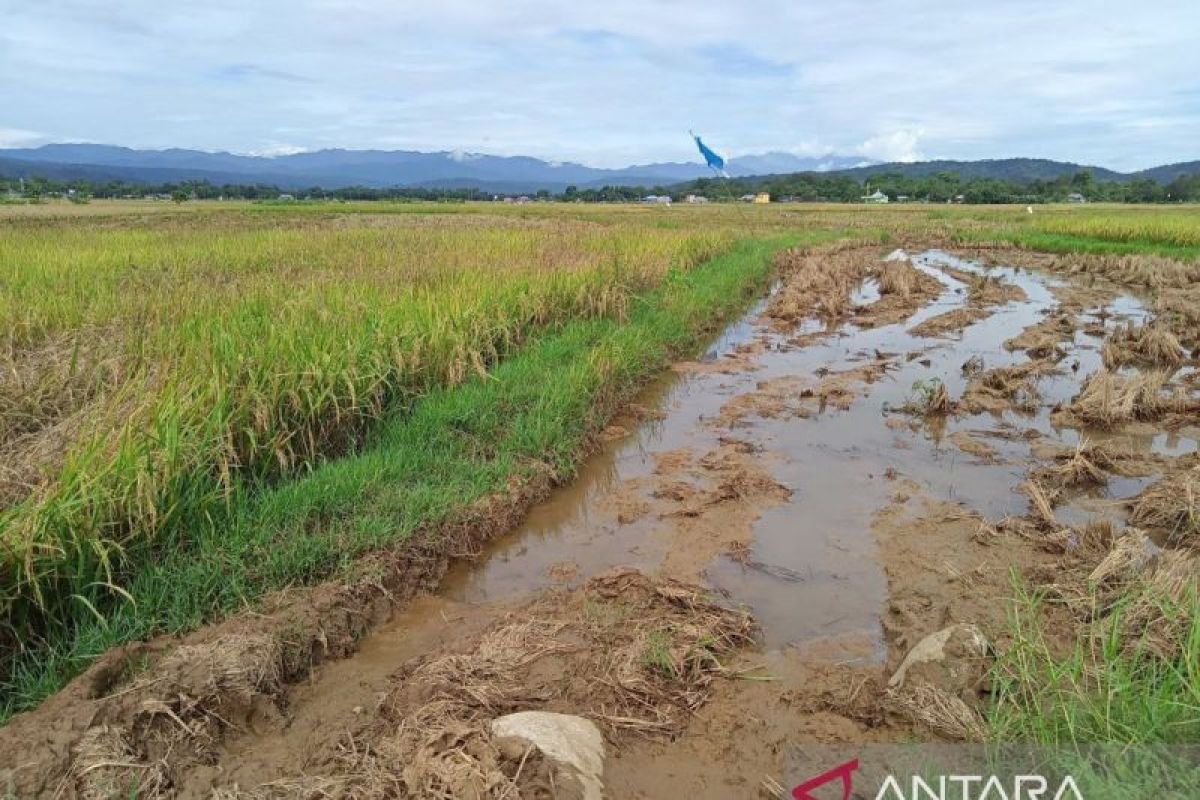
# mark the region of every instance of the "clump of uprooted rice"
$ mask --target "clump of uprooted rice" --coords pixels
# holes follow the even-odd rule
[[[1200,532],[1200,467],[1195,467],[1164,478],[1144,490],[1133,502],[1130,517],[1132,524],[1168,531],[1172,540],[1179,542],[1195,540]]]
[[[883,263],[878,270],[878,281],[881,295],[899,295],[905,297],[909,296],[917,286],[919,279],[919,273],[906,261],[897,260]]]
[[[1002,411],[1012,407],[1028,412],[1036,411],[1041,404],[1036,382],[1038,378],[1053,371],[1053,366],[1044,361],[1029,361],[1018,365],[994,368],[975,375],[969,382],[960,399],[960,407],[969,414]]]
[[[916,722],[940,736],[952,741],[982,741],[985,736],[984,724],[979,714],[960,698],[930,684],[917,684],[910,687],[889,690],[883,697],[882,704],[887,711]]]
[[[79,797],[92,798],[159,796],[159,792],[177,788],[178,770],[189,764],[208,761],[223,730],[252,715],[257,705],[277,694],[281,684],[282,648],[278,640],[268,634],[234,633],[205,642],[178,646],[127,686],[112,694],[105,711],[95,716],[107,720],[87,729],[71,747],[70,781]]]
[[[1183,412],[1195,409],[1195,403],[1178,391],[1168,391],[1168,373],[1160,370],[1149,370],[1127,375],[1100,369],[1087,378],[1081,390],[1067,410],[1077,419],[1088,425],[1106,427],[1133,421],[1152,421],[1174,412]]]
[[[954,404],[944,383],[940,379],[935,378],[927,380],[918,380],[913,383],[912,388],[904,404],[895,409],[900,412],[913,415],[933,418],[944,417],[953,412]]]
[[[708,698],[714,680],[726,671],[721,660],[754,639],[754,624],[747,614],[715,604],[700,588],[667,579],[655,580],[631,569],[618,569],[593,579],[580,590],[550,594],[515,616],[497,622],[464,649],[418,659],[400,668],[393,691],[381,702],[377,721],[353,741],[347,757],[319,781],[325,792],[334,786],[342,796],[515,798],[554,797],[554,769],[531,751],[514,751],[510,743],[492,736],[491,721],[510,712],[536,710],[575,714],[591,719],[615,739],[630,731],[643,735],[669,735],[677,732]],[[299,780],[295,786],[314,787],[311,775]],[[265,791],[246,796],[272,796]]]
[[[1131,582],[1143,573],[1152,560],[1152,544],[1145,532],[1137,528],[1128,527],[1119,532],[1110,523],[1108,527],[1107,552],[1088,575],[1088,583],[1103,596],[1111,599],[1117,592],[1127,589]]]
[[[787,276],[787,280],[768,305],[764,315],[781,322],[794,323],[815,314],[828,317],[838,317],[850,311],[852,292],[865,278],[875,257],[874,251],[862,248],[832,248],[820,251],[802,249],[787,251],[777,261],[780,272]]]
[[[1072,555],[1088,565],[1085,572],[1065,571],[1063,581],[1046,587],[1061,605],[1074,613],[1083,624],[1097,626],[1093,631],[1101,637],[1118,636],[1125,651],[1142,651],[1167,660],[1176,659],[1187,645],[1200,579],[1200,554],[1190,549],[1159,549],[1143,529],[1130,526],[1120,528],[1107,519],[1096,519],[1083,526],[1059,530],[1055,535],[1063,540]]]
[[[1131,323],[1124,326],[1119,326],[1107,337],[1101,354],[1105,365],[1110,371],[1129,364],[1143,364],[1171,368],[1178,367],[1183,361],[1182,347],[1177,337],[1161,323],[1152,323],[1138,326]]]
[[[1200,593],[1200,555],[1186,550],[1166,550],[1161,553],[1146,578],[1144,586],[1123,614],[1122,622],[1129,648],[1140,648],[1165,659],[1174,660],[1184,653],[1189,641],[1189,631],[1193,627],[1192,610]]]
[[[1064,357],[1066,353],[1059,343],[1072,341],[1076,325],[1075,316],[1069,313],[1063,312],[1048,317],[1044,320],[1026,328],[1017,335],[1005,341],[1003,345],[1010,352],[1020,350],[1025,351],[1030,358],[1036,360],[1047,359],[1057,361]]]
[[[1171,290],[1164,290],[1159,293],[1155,306],[1161,323],[1169,326],[1188,348],[1197,348],[1200,344],[1200,285],[1193,285],[1186,288]]]
[[[1001,305],[1011,302],[1027,300],[1027,296],[1023,289],[1017,285],[1003,280],[1000,276],[992,274],[980,274],[968,273],[964,276],[968,284],[969,299],[971,304],[980,306]],[[951,271],[955,277],[960,277]]]
[[[1191,612],[1200,586],[1200,554],[1187,549],[1160,549],[1154,546],[1144,531],[1133,527],[1119,529],[1102,521],[1077,530],[1077,546],[1084,558],[1093,560],[1095,565],[1086,577],[1086,586],[1068,584],[1054,587],[1067,606],[1075,608],[1082,620],[1097,623],[1102,634],[1117,633],[1126,651],[1140,650],[1171,661],[1182,653],[1192,626]]]
[[[1054,263],[1054,267],[1073,273],[1100,274],[1120,284],[1156,289],[1171,288],[1185,288],[1200,281],[1200,265],[1178,261],[1174,259],[1148,254],[1120,255],[1084,255],[1077,254],[1062,257]]]
[[[1061,489],[1105,485],[1110,474],[1125,476],[1148,474],[1148,466],[1132,453],[1120,451],[1106,445],[1094,443],[1085,438],[1080,440],[1074,449],[1065,449],[1053,456],[1052,463],[1034,470],[1033,477],[1038,481],[1054,489]]]
[[[115,725],[103,724],[87,730],[73,748],[74,761],[70,776],[77,795],[84,800],[105,800],[116,797],[156,797],[168,784],[163,764],[143,761],[137,749],[131,742],[127,731]]]

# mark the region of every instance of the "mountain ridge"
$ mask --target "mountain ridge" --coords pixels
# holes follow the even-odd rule
[[[87,177],[145,182],[207,180],[225,183],[270,183],[285,188],[323,187],[331,189],[354,185],[373,187],[462,185],[464,181],[523,190],[546,188],[560,190],[572,184],[584,187],[641,183],[671,184],[711,175],[703,163],[669,162],[635,165],[616,169],[592,167],[572,162],[553,162],[526,156],[500,156],[454,151],[350,150],[337,148],[275,156],[257,156],[183,149],[141,150],[112,145],[62,144],[0,150],[0,169],[6,169],[14,177],[25,177],[41,168],[48,176],[69,179],[73,170]],[[862,159],[840,156],[806,158],[784,153],[766,153],[729,160],[729,172],[736,176],[749,176],[771,171],[768,166],[790,172],[849,165]]]
[[[606,186],[669,186],[712,175],[701,163],[663,162],[616,168],[596,168],[573,162],[553,162],[527,156],[500,156],[454,151],[350,150],[337,148],[273,156],[259,156],[185,149],[141,150],[113,145],[57,143],[34,148],[0,149],[0,176],[15,177],[43,176],[59,180],[120,181],[145,184],[179,183],[193,179],[214,184],[264,184],[283,189],[365,187],[477,188],[497,192],[561,191],[572,184],[582,189]],[[781,151],[730,158],[727,167],[733,177],[757,178],[812,172],[863,179],[889,172],[918,178],[940,172],[955,172],[964,178],[993,178],[1022,181],[1049,180],[1089,169],[1097,180],[1122,181],[1148,179],[1164,185],[1182,175],[1200,174],[1200,161],[1169,164],[1129,173],[1070,162],[1025,158],[868,163],[855,156],[802,157]]]

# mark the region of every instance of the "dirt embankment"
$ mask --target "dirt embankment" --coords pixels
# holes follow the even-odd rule
[[[1190,449],[1156,444],[1160,432],[1194,444],[1198,419],[1188,312],[1171,312],[1188,290],[1173,284],[1145,310],[1110,278],[1126,276],[1129,264],[1058,267],[1086,279],[1055,287],[1029,273],[974,271],[964,264],[883,256],[879,249],[840,247],[793,252],[781,262],[782,285],[752,332],[727,352],[675,368],[695,396],[617,421],[601,437],[614,457],[615,478],[570,500],[583,507],[580,538],[547,566],[537,553],[555,547],[552,531],[486,556],[520,577],[521,592],[468,602],[432,594],[446,570],[446,549],[431,546],[362,571],[384,579],[280,594],[263,608],[179,639],[166,638],[112,652],[54,699],[0,731],[1,775],[17,796],[358,797],[551,797],[564,792],[548,759],[491,735],[489,721],[512,711],[536,709],[582,715],[601,727],[608,752],[604,777],[610,797],[786,796],[790,751],[806,743],[981,738],[993,654],[1008,647],[1006,615],[1013,570],[1062,601],[1050,606],[1052,630],[1062,646],[1107,624],[1109,601],[1136,583],[1152,587],[1120,622],[1123,642],[1174,657],[1183,625],[1154,602],[1194,589],[1200,567],[1185,546],[1200,537],[1200,467]],[[494,498],[453,540],[457,552],[475,553],[486,536],[515,524],[522,508],[549,488],[541,485],[525,498]],[[769,648],[761,640],[779,641],[777,609],[815,624]],[[883,600],[851,625],[844,622],[877,579]],[[415,598],[400,618],[367,635],[402,602]],[[619,466],[639,453],[647,468],[626,476]],[[938,386],[916,403],[909,385],[930,386]],[[829,604],[808,601],[824,592],[841,599]]]

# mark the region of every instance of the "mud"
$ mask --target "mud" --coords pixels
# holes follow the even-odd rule
[[[163,640],[113,653],[59,696],[0,732],[13,784],[31,795],[89,796],[136,776],[146,796],[553,796],[549,767],[491,742],[484,723],[498,714],[533,708],[580,714],[602,725],[610,749],[604,777],[610,797],[769,796],[786,783],[790,751],[803,744],[978,737],[987,681],[917,696],[889,690],[888,679],[918,640],[955,623],[971,623],[1003,649],[1012,573],[1056,587],[1091,577],[1117,582],[1141,552],[1194,536],[1198,427],[1194,365],[1184,352],[1123,416],[1091,417],[1084,383],[1105,370],[1104,348],[1122,344],[1160,368],[1170,339],[1141,332],[1154,315],[1151,301],[1081,269],[1082,284],[1044,268],[1064,268],[1053,259],[988,252],[989,267],[935,250],[912,257],[859,247],[796,253],[783,260],[778,288],[694,362],[679,364],[601,433],[599,450],[572,481],[533,507],[518,526],[484,544],[467,538],[474,557],[413,574],[412,600],[386,623],[390,591],[330,590],[321,612],[291,617],[269,608],[176,641]],[[1072,602],[1054,608],[1064,645],[1087,616]],[[1131,521],[1150,534],[1121,533]]]

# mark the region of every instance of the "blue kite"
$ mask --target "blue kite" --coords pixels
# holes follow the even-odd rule
[[[708,167],[712,169],[723,177],[729,177],[725,170],[725,159],[706,145],[699,136],[690,131],[688,132],[694,139],[696,144]]]

